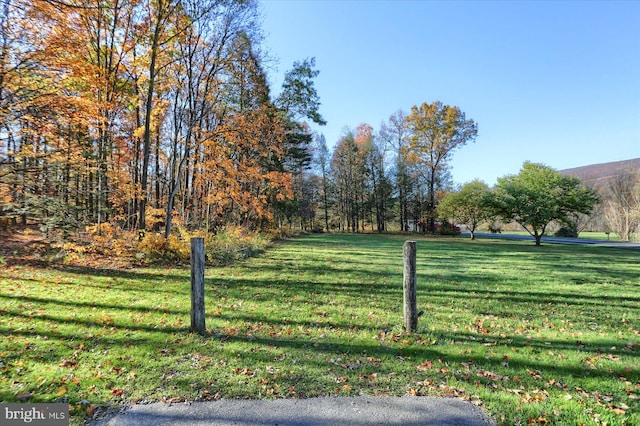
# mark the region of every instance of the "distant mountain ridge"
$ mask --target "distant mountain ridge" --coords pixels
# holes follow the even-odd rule
[[[573,176],[580,178],[586,185],[594,187],[601,187],[606,185],[609,180],[618,174],[621,170],[633,170],[640,174],[640,158],[613,162],[590,165],[567,169],[559,170],[562,175]]]

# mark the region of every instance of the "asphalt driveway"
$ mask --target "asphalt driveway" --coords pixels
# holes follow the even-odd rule
[[[563,238],[559,237],[543,236],[541,241],[545,243],[572,244],[581,245],[590,245],[604,247],[610,247],[632,249],[640,249],[640,243],[622,242],[614,241],[594,240],[578,238]],[[475,234],[476,238],[490,238],[497,239],[522,240],[535,242],[535,238],[529,235],[508,234],[480,233],[476,232]],[[469,236],[469,232],[462,232],[462,236]]]
[[[496,424],[472,403],[452,398],[418,397],[376,397],[362,396],[360,397],[332,397],[301,399],[250,400],[222,400],[207,402],[182,403],[171,405],[158,403],[128,407],[115,414],[94,423],[95,426],[159,426],[163,425],[182,426],[256,425],[260,426],[275,425],[282,426],[351,425],[458,426],[482,426]]]

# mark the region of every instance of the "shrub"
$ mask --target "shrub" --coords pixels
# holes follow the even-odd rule
[[[208,261],[212,263],[223,264],[229,264],[263,250],[268,246],[271,240],[268,235],[257,232],[249,231],[242,227],[229,225],[222,228],[216,235],[205,240],[205,249]]]
[[[132,254],[136,248],[136,240],[131,232],[125,232],[120,227],[109,222],[103,222],[103,223],[85,227],[86,242],[90,245],[87,251],[103,255],[120,257]]]
[[[438,235],[460,235],[461,231],[459,227],[452,224],[448,222],[444,222],[436,225],[435,233]]]
[[[238,226],[225,226],[215,236],[205,237],[205,250],[208,263],[228,265],[265,249],[271,241],[268,235],[250,231]],[[188,262],[190,258],[190,239],[194,236],[182,227],[176,227],[175,233],[166,238],[160,234],[150,233],[146,234],[138,245],[138,258],[154,263],[163,262]]]
[[[146,234],[142,240],[138,245],[139,252],[144,254],[144,258],[150,262],[177,262],[188,261],[190,257],[190,241],[182,239],[174,235],[170,235],[168,239],[159,234]]]
[[[502,230],[501,226],[492,224],[491,223],[488,227],[489,231],[492,233],[501,233],[502,231]]]
[[[564,226],[563,226],[554,233],[555,238],[556,237],[574,238],[578,237],[577,236],[576,232],[572,229],[568,227]]]

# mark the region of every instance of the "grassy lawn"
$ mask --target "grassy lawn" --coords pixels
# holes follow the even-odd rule
[[[72,405],[73,423],[78,424],[105,407],[131,402],[201,400],[224,398],[299,398],[323,395],[440,395],[461,397],[479,404],[501,424],[640,425],[640,259],[638,251],[552,244],[535,247],[529,242],[418,237],[418,306],[427,312],[420,320],[418,334],[407,335],[402,332],[402,245],[406,237],[366,235],[314,235],[277,244],[265,253],[235,266],[207,269],[207,327],[210,333],[205,337],[189,334],[190,285],[188,268],[121,270],[46,269],[24,266],[2,267],[0,280],[0,401],[65,401]]]
[[[598,232],[584,231],[579,233],[579,239],[593,240],[608,241],[620,241],[617,234],[613,233],[607,234],[603,232]],[[522,231],[503,231],[503,234],[510,234],[517,235],[530,236],[530,234],[524,230]],[[548,235],[545,234],[546,237],[553,237],[552,233]]]

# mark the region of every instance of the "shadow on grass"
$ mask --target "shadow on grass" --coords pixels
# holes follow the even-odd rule
[[[533,376],[539,376],[530,380],[539,381],[542,388],[549,379],[558,382],[576,379],[617,379],[621,377],[632,382],[640,380],[640,372],[628,369],[622,364],[605,368],[594,369],[587,364],[560,365],[552,362],[543,362],[539,360],[522,360],[510,359],[507,368],[502,356],[489,357],[485,356],[473,358],[465,354],[456,355],[443,348],[442,344],[423,346],[409,346],[401,348],[396,345],[386,345],[372,342],[371,344],[339,342],[329,342],[321,343],[311,340],[288,338],[270,338],[238,335],[234,336],[212,336],[224,342],[238,342],[257,347],[284,348],[288,353],[298,351],[312,351],[326,356],[299,361],[297,365],[305,364],[318,371],[336,368],[336,362],[325,361],[333,357],[344,356],[344,365],[339,365],[337,370],[357,370],[361,369],[382,374],[398,374],[399,367],[393,363],[399,362],[405,366],[399,369],[406,372],[407,381],[430,373],[421,373],[415,368],[427,359],[450,367],[450,375],[467,381],[471,384],[481,379],[475,374],[466,377],[460,370],[469,369],[497,372],[508,377],[514,371],[528,371]],[[516,352],[527,348],[536,347],[542,350],[559,352],[569,350],[576,350],[576,344],[563,341],[542,341],[534,339],[515,338],[501,344]],[[442,338],[454,345],[464,342],[483,343],[504,340],[476,334],[441,334]],[[586,360],[603,355],[602,351],[620,343],[615,341],[602,341],[597,345],[590,344],[579,350]],[[268,364],[273,361],[273,353],[266,351],[253,351],[242,355],[242,358],[256,365]],[[349,365],[348,357],[380,360],[374,365],[368,365],[364,360],[362,364]],[[624,354],[637,357],[638,353],[630,349]],[[495,379],[487,378],[484,383],[494,383]],[[597,389],[604,393],[606,389]]]
[[[189,310],[178,310],[162,308],[162,309],[143,306],[128,306],[98,302],[94,301],[88,302],[81,301],[55,300],[23,295],[9,296],[0,294],[0,299],[5,299],[10,301],[31,302],[41,304],[52,304],[58,306],[66,306],[72,308],[97,308],[129,312],[152,313],[163,313],[181,315],[189,315]],[[41,315],[37,315],[38,319],[42,317]]]
[[[573,357],[601,359],[605,352],[638,359],[637,345],[626,346],[612,334],[600,340],[593,334],[579,342],[572,338],[542,339],[488,333],[452,332],[438,325],[416,338],[436,343],[406,344],[396,341],[381,342],[376,336],[398,330],[401,321],[402,269],[401,247],[405,237],[382,239],[378,236],[331,236],[289,242],[233,269],[234,275],[206,279],[208,313],[219,306],[225,313],[207,317],[211,335],[200,338],[189,334],[187,327],[100,320],[70,316],[75,310],[99,309],[123,315],[142,313],[165,313],[187,319],[189,311],[173,307],[166,309],[103,301],[54,300],[31,296],[0,296],[4,301],[32,303],[41,307],[55,303],[70,313],[30,313],[13,306],[0,309],[2,334],[63,341],[65,354],[51,354],[53,365],[73,351],[72,344],[86,341],[103,349],[116,346],[124,351],[130,344],[146,352],[147,357],[157,356],[162,345],[172,345],[181,356],[174,359],[175,368],[188,368],[188,357],[196,351],[239,365],[261,368],[276,364],[288,373],[267,379],[296,387],[297,397],[336,393],[335,377],[348,376],[350,383],[361,383],[366,392],[405,394],[412,382],[453,379],[467,383],[470,390],[480,385],[490,389],[501,381],[482,374],[487,371],[506,377],[523,373],[528,376],[516,385],[512,376],[506,386],[527,390],[544,388],[549,380],[587,389],[584,379],[598,379],[599,392],[616,394],[620,376],[636,382],[640,379],[637,369],[628,372],[620,362],[592,368],[589,362],[554,362],[555,358],[535,355],[550,352],[571,352]],[[569,306],[588,312],[600,308],[624,309],[636,317],[640,300],[637,295],[595,294],[582,291],[535,291],[529,285],[518,287],[521,272],[492,266],[492,262],[525,257],[534,269],[556,268],[556,281],[577,274],[595,274],[594,281],[605,283],[613,273],[629,287],[638,280],[633,270],[615,271],[600,260],[601,249],[528,248],[519,243],[454,244],[451,240],[425,241],[418,239],[419,284],[419,303],[448,306],[472,300],[475,306],[463,314],[500,315],[526,321],[527,309],[552,308],[560,313]],[[86,275],[120,280],[109,284],[111,289],[123,292],[178,294],[188,307],[189,279],[186,270],[147,271],[64,268],[60,270],[80,277]],[[397,311],[398,324],[390,323],[394,315],[384,315],[376,322],[350,316],[349,303],[360,305],[375,299],[382,309]],[[207,369],[175,379],[181,388],[171,391],[184,395],[194,382],[231,372],[232,365]],[[360,376],[375,373],[384,374],[400,385],[372,382]],[[313,316],[314,310],[322,309],[342,297],[327,318]],[[255,313],[241,308],[228,308],[239,301],[260,304]],[[219,380],[222,394],[227,386],[238,386],[238,375]],[[108,289],[107,285],[62,282],[58,285]],[[512,358],[505,367],[504,352],[532,355],[531,359]],[[37,320],[59,326],[58,332],[32,326]],[[419,370],[415,367],[430,359],[441,368]],[[173,284],[163,290],[161,280],[185,281],[184,289]],[[24,320],[21,329],[7,329],[12,317]],[[636,264],[638,260],[624,252],[624,261]],[[471,270],[474,265],[488,263],[487,270]],[[297,305],[304,305],[305,311],[289,312]],[[0,399],[14,400],[15,395],[0,394]],[[8,355],[15,362],[20,355],[16,352]],[[488,347],[497,351],[477,354]],[[435,279],[427,267],[438,271]],[[473,359],[466,351],[474,349]]]

